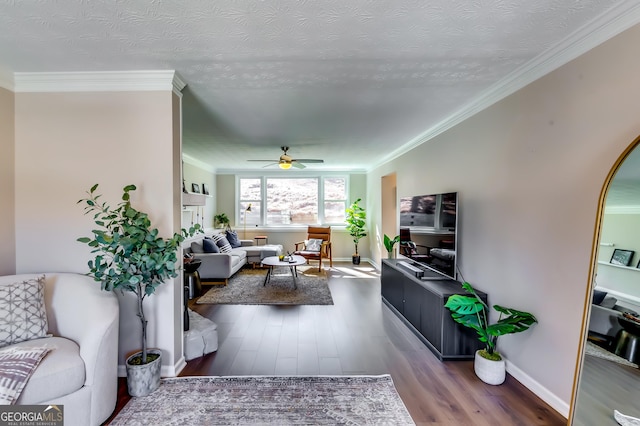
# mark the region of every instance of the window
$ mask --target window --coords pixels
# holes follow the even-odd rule
[[[261,225],[262,183],[260,178],[252,178],[250,179],[240,179],[240,186],[239,220],[238,223],[245,225]]]
[[[271,225],[304,224],[318,223],[318,178],[266,178],[266,209],[267,213],[266,224]]]
[[[328,176],[326,177],[301,177],[287,178],[281,177],[239,178],[239,223],[243,225],[246,212],[246,225],[261,225],[276,226],[321,224],[343,224],[345,216],[347,185],[347,178],[343,176]],[[251,212],[245,211],[251,203]],[[264,218],[261,212],[265,212]]]
[[[324,198],[324,213],[325,223],[343,223],[345,219],[345,212],[347,205],[346,179],[342,177],[326,177],[324,180]]]

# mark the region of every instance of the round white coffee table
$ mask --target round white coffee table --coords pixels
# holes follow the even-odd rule
[[[297,274],[297,266],[302,265],[306,263],[306,259],[304,257],[297,255],[291,255],[292,261],[280,261],[278,256],[272,256],[266,257],[261,261],[262,265],[268,266],[267,274],[264,281],[263,286],[266,286],[267,282],[269,282],[271,278],[273,268],[277,266],[284,266],[289,267],[291,272],[294,286],[294,289],[297,289],[297,284],[296,280]]]

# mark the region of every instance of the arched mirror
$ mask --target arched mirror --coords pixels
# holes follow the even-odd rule
[[[573,426],[600,425],[637,425],[635,418],[640,419],[640,310],[640,153],[639,138],[620,158],[605,184],[598,218],[591,289],[586,308],[589,312],[584,331],[584,350],[581,356],[581,368],[577,372],[577,384],[572,422]]]

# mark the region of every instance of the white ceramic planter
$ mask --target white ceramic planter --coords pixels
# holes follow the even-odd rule
[[[142,365],[130,365],[128,361],[141,353],[141,352],[136,353],[127,358],[126,363],[128,393],[132,396],[137,397],[149,395],[159,387],[160,383],[162,358],[161,360],[161,350],[149,349],[146,354],[156,354],[160,355],[157,359],[149,363]]]
[[[474,362],[474,370],[477,376],[484,382],[491,385],[500,385],[505,381],[506,375],[506,364],[504,359],[497,361],[489,360],[479,355],[480,351],[476,351]]]

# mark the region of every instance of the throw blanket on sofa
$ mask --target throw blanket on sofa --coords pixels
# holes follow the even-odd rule
[[[24,348],[9,348],[0,350],[0,405],[13,405],[20,396],[29,379],[41,361],[51,349],[42,347],[38,348],[28,347]]]

